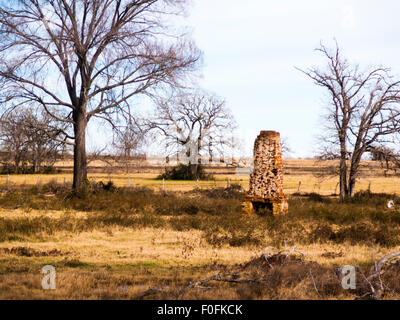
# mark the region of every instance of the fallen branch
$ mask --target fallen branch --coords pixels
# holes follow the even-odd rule
[[[310,267],[309,272],[310,276],[315,290],[318,296],[321,298],[321,296],[316,286],[315,280],[312,274],[312,271]]]
[[[375,270],[373,274],[368,277],[369,280],[379,275],[379,276],[383,273],[381,269],[386,262],[395,257],[400,256],[400,251],[396,251],[385,256],[378,261],[379,262],[375,264]]]
[[[371,291],[366,293],[359,298],[365,298],[363,297],[369,296],[371,298],[375,296],[376,292],[374,287],[370,281],[368,276],[368,278],[367,278],[360,267],[357,264],[356,269],[362,275],[364,279],[364,280],[369,286]]]
[[[207,278],[190,284],[181,290],[181,291],[178,297],[180,297],[184,295],[187,291],[193,288],[201,286],[211,281],[225,282],[236,283],[264,283],[264,281],[256,279],[245,279],[225,278],[228,277],[235,277],[237,278],[244,274],[240,274],[237,273],[233,274],[221,274],[219,273]]]
[[[375,300],[379,300],[384,295],[385,287],[380,276],[386,271],[382,270],[385,263],[394,258],[400,256],[400,250],[386,255],[377,262],[375,261],[374,271],[371,275],[367,277],[362,273],[361,269],[357,265],[357,268],[360,272],[364,278],[364,282],[367,283],[370,288],[370,292],[366,293],[361,297],[369,296],[369,298]],[[379,281],[378,285],[375,280],[375,286],[372,281],[377,277]]]

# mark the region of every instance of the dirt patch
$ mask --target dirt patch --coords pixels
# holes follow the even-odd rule
[[[68,255],[71,253],[69,252],[61,252],[61,251],[57,249],[53,249],[48,251],[41,251],[37,250],[27,247],[15,247],[11,248],[1,248],[0,251],[6,254],[8,254],[27,257],[31,257],[52,256],[63,256]]]

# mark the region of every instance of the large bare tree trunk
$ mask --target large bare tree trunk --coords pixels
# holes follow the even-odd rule
[[[356,177],[354,175],[350,175],[349,180],[348,196],[351,197],[355,196],[354,195],[356,181]]]
[[[347,193],[348,197],[351,198],[353,197],[355,192],[356,178],[359,166],[360,160],[360,158],[356,155],[353,154],[353,158],[351,164],[349,172],[348,184],[348,188]]]
[[[353,197],[355,192],[356,179],[360,164],[362,154],[365,152],[364,148],[359,147],[356,149],[361,151],[354,153],[353,152],[352,160],[350,168],[348,186],[348,195],[349,197]]]
[[[20,161],[19,158],[15,158],[14,165],[15,169],[15,173],[18,174],[19,172],[19,165]]]
[[[347,155],[346,153],[345,142],[341,140],[341,149],[340,168],[340,174],[339,172],[340,178],[340,201],[343,202],[347,193],[347,168],[346,159]]]
[[[200,151],[202,147],[202,135],[200,132],[200,135],[197,140],[197,156],[195,170],[195,177],[198,178],[199,176],[199,174],[201,163]]]
[[[86,143],[85,139],[86,135],[87,120],[84,112],[80,111],[74,111],[74,131],[75,135],[74,156],[74,161],[73,184],[73,189],[77,189],[84,186],[87,179],[87,166],[86,147]]]

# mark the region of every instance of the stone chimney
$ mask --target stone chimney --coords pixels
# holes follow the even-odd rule
[[[250,176],[250,186],[249,191],[245,197],[243,204],[243,209],[245,213],[262,212],[264,213],[270,211],[273,215],[288,211],[287,197],[283,194],[283,175],[282,156],[280,134],[274,131],[261,131],[254,144],[254,167],[253,172]]]

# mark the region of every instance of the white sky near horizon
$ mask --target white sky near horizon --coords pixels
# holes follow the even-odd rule
[[[322,131],[321,116],[324,105],[324,90],[315,86],[305,75],[294,68],[297,67],[303,69],[314,66],[323,66],[324,61],[314,49],[322,42],[329,47],[334,46],[334,38],[339,43],[345,57],[352,63],[358,63],[362,67],[381,65],[392,68],[392,74],[400,75],[400,23],[399,19],[400,1],[389,0],[375,1],[329,1],[305,0],[301,1],[287,0],[194,0],[185,23],[192,32],[192,37],[204,55],[204,63],[200,83],[203,88],[211,91],[226,99],[227,105],[232,111],[239,126],[238,135],[243,140],[245,153],[251,156],[254,141],[260,130],[278,130],[288,143],[292,151],[291,157],[311,157],[316,153],[315,138]],[[91,133],[88,140],[97,140],[96,133]]]

